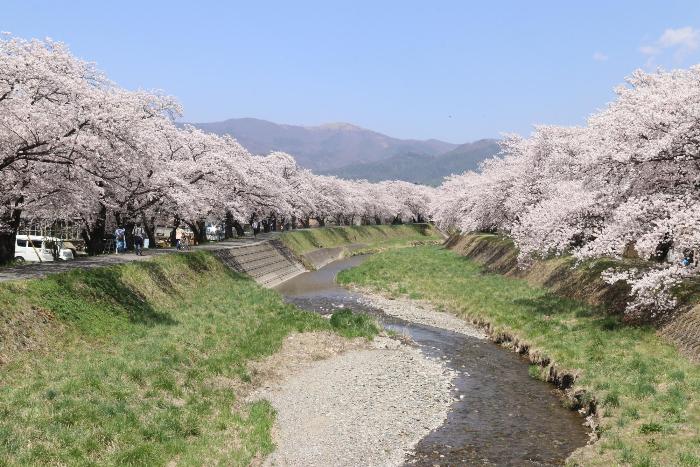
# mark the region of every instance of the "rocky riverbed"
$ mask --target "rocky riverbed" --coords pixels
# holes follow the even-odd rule
[[[278,448],[265,461],[265,465],[284,466],[318,466],[401,465],[410,449],[431,431],[442,424],[455,397],[452,383],[455,373],[437,359],[428,358],[415,347],[386,336],[380,336],[370,342],[358,343],[357,339],[347,350],[339,349],[333,358],[308,362],[302,367],[294,367],[292,372],[256,391],[249,399],[268,399],[278,413],[273,437]]]

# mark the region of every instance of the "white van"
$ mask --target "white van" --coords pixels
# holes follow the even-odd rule
[[[58,248],[58,256],[60,260],[70,260],[75,259],[71,250],[63,247],[63,240],[52,237],[45,237],[33,235],[17,235],[15,247],[15,260],[19,262],[47,262],[54,261],[53,251]]]

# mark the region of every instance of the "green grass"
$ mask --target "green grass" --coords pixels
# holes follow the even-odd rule
[[[26,339],[33,341],[34,351],[5,352],[12,358],[0,368],[0,465],[163,465],[175,459],[182,465],[247,465],[253,458],[273,451],[270,429],[275,413],[266,401],[246,405],[240,398],[243,383],[252,380],[245,362],[276,352],[288,333],[332,328],[327,320],[283,303],[277,293],[261,288],[251,280],[231,272],[207,253],[193,253],[185,255],[170,255],[150,261],[87,271],[75,271],[39,280],[0,284],[0,311],[7,322],[20,320],[29,330]],[[13,335],[0,326],[0,337]],[[32,321],[38,317],[49,323],[40,325]]]
[[[333,313],[330,319],[331,326],[337,330],[342,335],[349,338],[360,337],[371,338],[378,334],[380,330],[378,325],[369,315],[358,313],[354,313],[348,309],[342,309]]]
[[[583,388],[598,401],[601,441],[578,452],[572,461],[588,465],[695,465],[700,456],[700,369],[659,338],[653,328],[623,325],[616,317],[605,315],[590,306],[552,294],[545,289],[532,286],[523,280],[487,273],[475,262],[438,247],[424,247],[388,251],[372,257],[360,266],[340,273],[338,280],[345,285],[351,283],[395,295],[407,295],[428,300],[465,318],[482,320],[529,343],[532,350],[539,350],[553,360],[560,368],[581,371],[574,389]],[[533,367],[530,372],[534,376],[542,376]]]
[[[492,272],[504,273],[522,278],[534,286],[544,286],[560,295],[589,303],[590,305],[603,307],[608,311],[615,314],[623,312],[629,299],[630,288],[621,281],[613,285],[608,284],[601,278],[601,274],[608,269],[625,270],[635,269],[645,271],[658,266],[655,262],[630,257],[618,258],[603,257],[579,261],[570,254],[558,255],[535,259],[526,269],[519,269],[517,260],[518,250],[512,239],[505,236],[488,233],[471,233],[453,238],[450,247],[455,251],[474,260]],[[685,309],[700,304],[700,277],[694,276],[681,281],[672,291],[681,309]],[[627,318],[645,322],[653,322],[654,318],[647,315]]]
[[[402,225],[375,225],[315,228],[298,230],[286,232],[281,237],[283,242],[298,256],[320,248],[329,248],[361,243],[365,249],[374,251],[399,246],[406,246],[414,242],[428,242],[442,240],[434,228],[427,224],[406,224]]]

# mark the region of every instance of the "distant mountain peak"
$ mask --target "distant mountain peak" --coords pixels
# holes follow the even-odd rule
[[[370,131],[358,126],[345,122],[332,122],[330,123],[322,124],[320,125],[307,127],[307,128],[315,129],[313,128],[331,130],[352,131]]]

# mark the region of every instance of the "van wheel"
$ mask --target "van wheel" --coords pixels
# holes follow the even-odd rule
[[[16,264],[21,264],[25,263],[25,259],[23,257],[19,256],[17,258],[16,256],[14,260]]]

